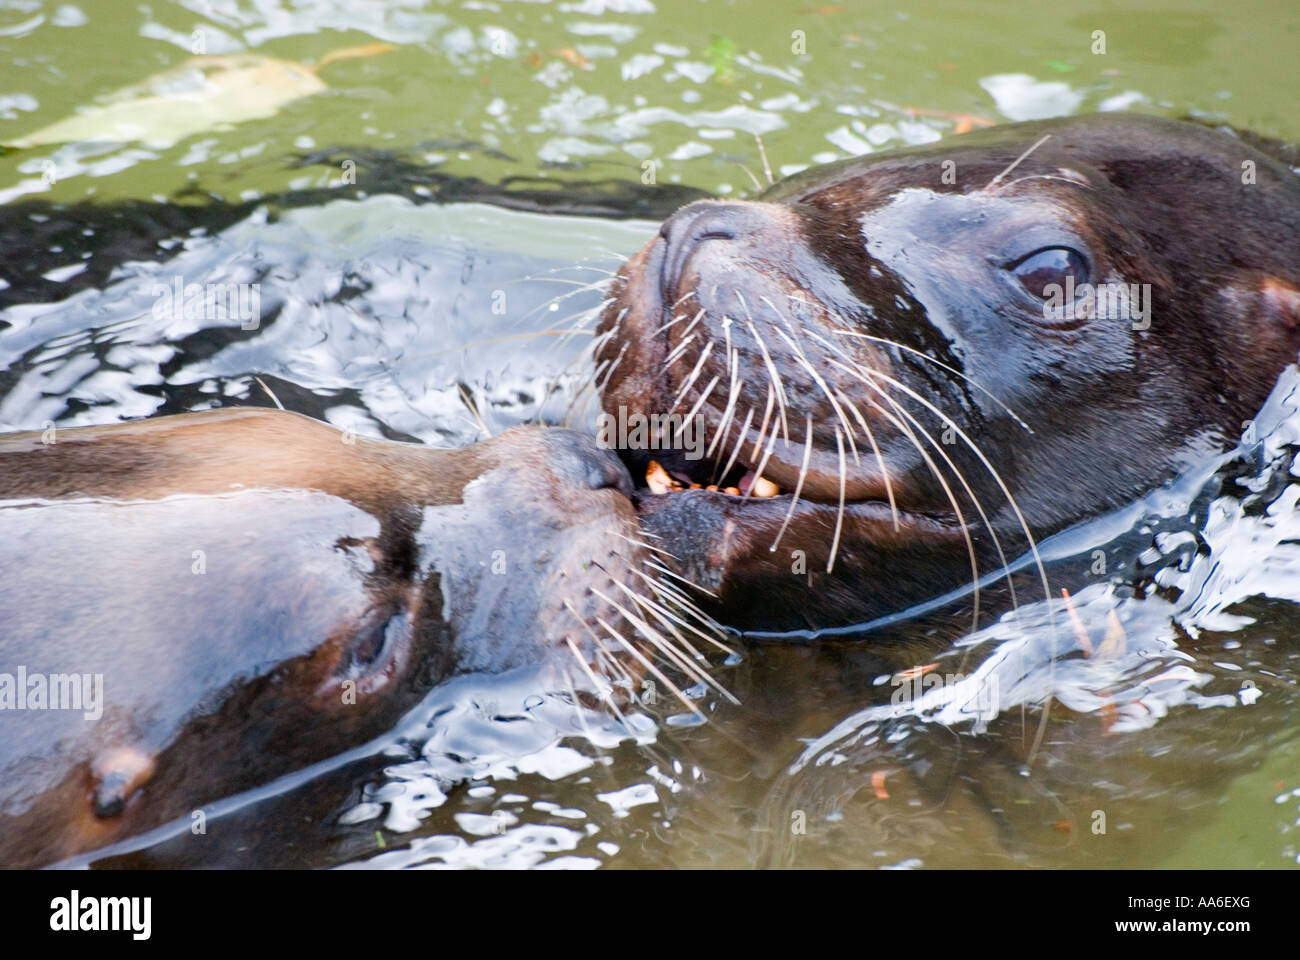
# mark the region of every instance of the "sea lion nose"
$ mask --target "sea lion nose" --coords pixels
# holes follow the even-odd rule
[[[676,290],[688,259],[700,244],[708,240],[734,240],[761,228],[765,221],[758,205],[736,202],[701,201],[684,206],[662,224],[659,235],[665,242],[661,281],[665,302],[672,304],[676,299]]]
[[[634,490],[632,479],[626,468],[613,451],[600,447],[594,438],[564,429],[548,430],[547,442],[550,447],[548,461],[558,481],[597,490],[612,487],[631,499]]]

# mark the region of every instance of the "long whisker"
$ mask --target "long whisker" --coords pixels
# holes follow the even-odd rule
[[[951,470],[972,502],[984,525],[989,532],[1007,581],[1013,610],[1019,608],[1014,582],[1000,538],[981,502],[967,481],[963,472],[912,415],[903,408],[871,378],[866,377],[861,369],[852,369],[832,359],[831,362],[862,379],[901,415],[921,429],[923,435]],[[894,379],[876,371],[874,375],[904,391],[923,404],[958,433],[962,433],[952,422],[930,404]],[[974,608],[973,629],[978,628],[979,586],[977,578],[973,583],[973,604]],[[1045,583],[1047,577],[1040,562],[1039,569]],[[965,437],[965,442],[969,445],[974,442]],[[972,549],[968,539],[968,550]]]
[[[724,628],[705,612],[689,597],[685,596],[681,588],[661,578],[651,578],[647,581],[655,595],[662,598],[665,602],[693,618],[714,633],[707,640],[730,657],[739,655],[716,638],[726,632]]]
[[[686,640],[677,629],[674,618],[659,605],[621,584],[617,584],[634,602],[659,622],[674,635],[680,644],[698,661],[707,664],[707,659]],[[738,705],[739,701],[707,672],[689,661],[664,638],[665,642],[661,648],[665,653],[694,679],[711,687],[733,703]]]
[[[680,389],[673,403],[667,411],[670,416],[682,401],[699,375],[714,345],[714,341],[709,341],[704,347],[692,371]]]
[[[855,444],[852,438],[851,427],[830,388],[818,372],[801,347],[791,337],[778,327],[774,327],[779,335],[791,346],[802,366],[830,402],[840,423],[844,428],[856,463],[860,462]],[[784,315],[767,299],[768,304],[784,319]]]
[[[737,379],[739,356],[733,349],[730,354],[730,372],[731,384],[726,405],[720,422],[716,430],[714,439],[705,452],[705,457],[713,457],[716,449],[720,452],[722,442],[727,435],[735,415],[735,409],[743,383]],[[717,461],[715,457],[714,465],[716,471]]]
[[[764,475],[764,471],[774,449],[778,436],[774,426],[766,449],[754,472],[755,477],[760,477]],[[746,491],[745,497],[747,497],[753,492],[753,483]]]
[[[566,638],[565,642],[569,650],[597,692],[619,719],[620,723],[626,724],[626,719],[614,700],[612,689],[605,689],[610,684],[602,684],[597,677],[571,638]]]
[[[948,464],[966,488],[973,501],[982,514],[982,509],[960,472],[920,423],[882,388],[859,370],[848,371],[861,379],[901,416],[897,416],[867,397],[867,403],[890,422],[911,443],[941,487],[953,509],[966,546],[971,565],[972,577],[972,631],[977,630],[980,605],[980,589],[978,564],[968,523],[952,489],[933,459],[921,444],[913,429],[913,424]]]
[[[761,192],[763,188],[756,176],[746,167],[742,164],[737,163],[736,165],[740,167],[749,177],[756,191]]]
[[[839,501],[834,534],[831,549],[826,568],[828,574],[832,572],[840,538],[845,505],[846,481],[846,468],[843,439],[840,431],[837,425],[836,434],[840,472]]]
[[[700,719],[705,719],[702,712],[658,667],[601,617],[596,617],[597,621],[611,636],[621,646],[667,687],[679,701]],[[623,611],[624,617],[634,624],[640,619]],[[605,597],[606,601],[617,608],[621,606]],[[653,630],[647,623],[646,630]]]
[[[492,432],[488,427],[483,418],[474,399],[470,395],[463,383],[458,382],[457,387],[459,395],[465,407],[469,410],[475,421],[486,437],[493,436]]]
[[[786,406],[786,396],[782,379],[768,351],[765,343],[759,334],[752,320],[747,319],[746,324],[761,352],[768,369],[770,378],[776,390],[777,399],[782,427],[782,434],[787,444],[789,443],[789,433]]]
[[[624,355],[621,350],[619,355],[611,365],[606,369],[604,380],[599,382],[594,379],[579,393],[575,394],[565,411],[560,421],[563,426],[570,426],[583,422],[588,405],[602,394],[617,368],[623,359]]]
[[[641,548],[663,555],[671,559],[680,561],[680,558],[665,549],[634,537],[628,536],[622,533],[615,532],[615,536]]]
[[[720,378],[715,375],[703,391],[690,411],[676,428],[674,432],[674,441],[680,437],[687,425],[692,422],[718,383]]]
[[[664,359],[663,364],[665,368],[671,365],[676,358],[687,349],[688,346],[696,339],[693,334],[680,340],[678,344]]]
[[[612,667],[621,673],[624,679],[630,682],[632,677],[586,621],[578,612],[570,600],[566,598],[563,605],[578,622],[591,638],[598,648],[607,658]],[[574,654],[583,664],[590,674],[589,666],[570,638],[565,638]],[[608,702],[617,709],[612,700],[612,694]],[[597,690],[601,689],[597,684]]]
[[[665,575],[679,581],[689,587],[699,590],[716,599],[718,598],[716,593],[676,573],[653,558],[646,560],[646,565],[650,566]]]
[[[685,652],[670,642],[667,637],[648,623],[632,621],[637,628],[660,649],[668,659],[694,679],[701,682],[712,683],[711,678],[696,664],[691,662],[691,658],[707,665],[707,659],[681,636],[674,625],[668,628],[685,650]],[[666,621],[646,598],[619,581],[613,581],[615,586],[625,593],[631,601],[662,623]],[[608,602],[615,602],[598,591],[593,591]],[[619,607],[620,612],[629,617],[630,611]]]
[[[896,348],[931,364],[963,380],[992,400],[1020,426],[1032,434],[1033,430],[1019,415],[999,398],[976,380],[952,367],[914,348],[890,339],[835,327],[828,327],[832,333],[866,340]],[[812,331],[807,331],[812,337],[817,335]],[[828,346],[832,346],[822,339],[822,342]]]
[[[804,454],[796,484],[788,510],[776,537],[769,550],[775,552],[794,514],[809,468],[812,447],[813,433],[812,417],[810,413],[807,417],[805,439]],[[746,492],[746,497],[754,489],[752,484]]]
[[[994,187],[1023,161],[1043,144],[1051,138],[1051,134],[1046,134],[1028,148],[1021,154],[1006,168],[994,177],[987,186],[986,189]]]
[[[581,412],[585,412],[588,391],[594,390],[595,384],[610,361],[593,362],[595,357],[615,332],[614,327],[604,333],[598,334],[588,348],[572,357],[557,374],[544,380],[536,408],[525,422],[540,422],[543,410],[552,396],[560,390],[560,385],[579,362],[586,362],[589,367],[589,372],[584,374],[575,387],[571,387],[572,398],[560,422],[567,423],[567,414],[582,397],[582,408]]]
[[[580,328],[566,328],[562,329],[552,329],[514,334],[472,341],[444,349],[402,358],[390,362],[389,366],[396,367],[419,361],[505,342],[534,339],[553,336],[594,335],[593,331]]]
[[[667,585],[638,570],[633,570],[634,574],[643,579],[655,594],[663,597],[678,606],[688,605],[685,610],[700,619],[708,625],[712,625],[688,598],[683,598],[677,591],[669,589]],[[719,640],[713,635],[700,629],[673,614],[667,607],[661,605],[660,608],[664,615],[669,617],[683,628],[690,631],[727,654],[737,655],[735,651]]]
[[[881,471],[886,487],[886,491],[891,507],[891,514],[894,520],[895,529],[898,529],[899,522],[897,509],[892,489],[892,484],[879,449],[871,432],[868,423],[861,413],[847,398],[843,398],[846,404],[848,404],[866,432],[872,445],[877,458],[878,465]],[[863,369],[854,359],[836,344],[827,341],[818,335],[813,331],[804,328],[805,333],[817,340],[833,352],[838,354],[846,359],[851,367],[854,374],[860,378],[867,379],[869,375]],[[900,344],[894,344],[910,351],[927,360],[933,360],[924,354],[915,351],[910,348]],[[973,584],[975,592],[974,602],[977,609],[978,607],[978,583]],[[868,337],[862,335],[868,339],[876,340],[885,343],[893,344],[893,342],[876,337]],[[873,379],[870,379],[870,385],[879,392],[883,393]],[[995,544],[997,544],[996,534],[988,523],[985,516],[985,523],[993,534]],[[1004,404],[991,394],[988,394],[992,399],[1000,404],[1005,408]],[[983,390],[984,388],[965,378],[979,389]],[[932,361],[947,369],[952,369],[936,361]],[[1013,607],[1015,603],[1014,588],[1012,594]],[[1008,408],[1005,409],[1015,418],[1015,414]],[[955,468],[949,460],[949,464],[954,470],[954,472],[959,473]],[[965,376],[954,370],[953,372],[960,376]],[[967,492],[975,499],[967,486]],[[944,455],[945,460],[949,459]],[[999,548],[999,553],[1001,556],[1001,551]],[[982,509],[980,514],[983,516]],[[972,562],[974,558],[972,554]]]
[[[642,564],[669,577],[670,581],[661,577],[656,580],[659,589],[671,597],[676,604],[708,627],[720,634],[726,632],[722,626],[698,606],[693,597],[687,595],[683,587],[689,587],[716,598],[716,594],[686,578],[678,575],[665,566],[658,558],[649,557]],[[671,580],[679,581],[674,584]]]
[[[773,185],[775,182],[762,139],[758,133],[754,133],[755,139],[762,162],[765,175],[768,181],[769,185]]]
[[[545,278],[561,272],[573,270],[585,270],[601,273],[609,278],[617,274],[617,270],[582,262],[578,262],[555,267],[527,275],[509,282],[519,284]]]
[[[694,316],[686,328],[682,331],[681,336],[683,338],[690,336],[696,326],[707,312],[705,308],[701,308]]]
[[[882,390],[876,380],[878,378],[897,387],[921,403],[963,437],[964,442],[970,447],[974,444],[955,423],[931,404],[899,381],[878,371],[873,371],[869,374],[855,361],[836,345],[828,342],[811,331],[806,331],[833,351],[845,357],[849,362],[848,366],[831,358],[831,362],[861,379],[884,397],[893,405],[897,407],[893,400]],[[982,506],[963,476],[943,450],[934,444],[936,450],[961,482],[967,494],[975,505],[986,527],[989,531],[1003,568],[1007,569],[1007,561],[996,531],[989,520]],[[1013,609],[1018,609],[1014,586],[1008,569],[1007,577]],[[987,469],[993,469],[980,451],[976,450],[977,455],[985,465]],[[974,603],[978,607],[978,583],[974,583],[974,588],[976,592]],[[1009,492],[996,476],[1005,495],[1009,496]],[[1043,577],[1045,590],[1046,590],[1046,578],[1040,563],[1040,571]],[[1026,525],[1022,521],[1022,526],[1028,536],[1029,531]],[[1035,557],[1037,557],[1036,545],[1034,549]],[[1018,510],[1013,503],[1013,509]],[[1030,543],[1034,544],[1031,536]],[[930,439],[927,433],[927,439]],[[992,398],[997,401],[996,397]]]
[[[589,376],[585,377],[578,387],[574,388],[573,393],[559,419],[562,424],[567,425],[572,422],[570,416],[581,401],[584,413],[589,396],[597,393],[601,376],[610,366],[610,360],[603,360],[594,365]],[[553,381],[554,386],[544,393],[539,401],[534,417],[540,418],[542,409],[559,387],[560,382],[569,369],[568,365]]]
[[[1051,592],[1046,573],[1035,539],[1014,497],[999,473],[980,448],[955,421],[913,390],[894,378],[876,373],[884,381],[902,391],[931,412],[949,427],[975,455],[995,482],[1014,513],[1023,533],[1026,537],[1038,571],[1043,589],[1049,605],[1048,613],[1053,630],[1055,630],[1055,617],[1050,602]],[[996,544],[996,536],[990,524],[989,528]],[[999,553],[1005,567],[1006,561],[999,548]]]
[[[757,435],[751,455],[751,459],[757,458],[761,449],[770,424],[775,402],[775,395],[774,384],[769,380],[764,416],[762,425]]]
[[[663,324],[651,333],[651,337],[655,337],[664,332],[676,324],[687,318],[688,314],[675,315],[673,319]]]
[[[519,317],[519,322],[525,322],[541,311],[554,309],[563,301],[587,292],[603,292],[611,281],[607,278],[597,281],[586,281],[580,282],[561,279],[553,279],[549,280],[542,278],[539,282],[578,283],[575,288],[557,296],[536,306]]]
[[[891,477],[873,432],[866,419],[858,409],[842,392],[837,389],[836,393],[853,414],[862,428],[872,448],[885,488],[887,498],[891,511],[895,532],[900,531],[900,520],[893,490]]]
[[[718,476],[725,477],[730,471],[735,464],[754,415],[754,408],[750,407],[744,422],[739,431],[729,459]]]

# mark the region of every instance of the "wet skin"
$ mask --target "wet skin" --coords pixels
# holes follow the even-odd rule
[[[629,476],[613,454],[570,431],[522,427],[459,451],[360,439],[295,414],[249,409],[184,415],[119,425],[0,436],[0,625],[0,669],[9,674],[92,676],[80,709],[38,709],[33,687],[27,709],[0,710],[0,865],[13,867],[45,864],[140,833],[383,734],[436,683],[459,672],[500,672],[521,665],[553,667],[554,690],[591,689],[638,677],[650,629],[628,622],[625,610],[650,618],[632,593],[671,611],[675,602],[641,577],[648,555],[637,543]]]

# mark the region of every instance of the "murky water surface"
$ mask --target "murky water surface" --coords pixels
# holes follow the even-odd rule
[[[526,420],[591,422],[573,392],[587,375],[583,332],[566,336],[601,299],[595,286],[692,190],[745,196],[764,175],[756,133],[777,176],[860,152],[943,138],[969,123],[1124,109],[1216,119],[1282,138],[1300,138],[1293,84],[1300,29],[1290,5],[1038,3],[1031,12],[1000,3],[912,5],[600,0],[546,3],[209,0],[147,5],[0,0],[0,142],[22,145],[0,158],[0,429],[63,427],[230,405],[283,405],[365,434],[459,446],[482,435],[465,396],[493,432]],[[226,824],[203,850],[166,830],[95,859],[107,865],[506,866],[1294,866],[1300,859],[1300,512],[1300,375],[1290,370],[1241,446],[1131,509],[1045,544],[1058,569],[1101,566],[1068,604],[1023,590],[1020,611],[947,644],[949,613],[822,645],[742,643],[743,660],[716,668],[740,707],[696,692],[711,722],[689,726],[664,701],[619,722],[537,693],[531,674],[460,678],[436,690],[388,739],[217,807]],[[188,318],[154,308],[175,280],[259,284],[258,323]],[[176,112],[168,97],[216,85],[215,95]],[[1106,31],[1106,54],[1093,54],[1093,30]],[[227,58],[196,67],[192,53]]]

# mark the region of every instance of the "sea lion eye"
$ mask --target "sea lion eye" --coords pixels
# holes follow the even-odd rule
[[[341,667],[345,676],[355,677],[363,675],[386,657],[404,626],[405,619],[402,613],[393,614],[386,612],[388,614],[376,618],[362,627],[354,638],[347,657]]]
[[[1054,284],[1061,290],[1065,289],[1068,277],[1072,277],[1075,288],[1088,281],[1088,264],[1086,258],[1075,250],[1064,247],[1051,247],[1036,251],[1014,264],[1010,268],[1027,291],[1037,297],[1046,299],[1050,293],[1045,289]]]

